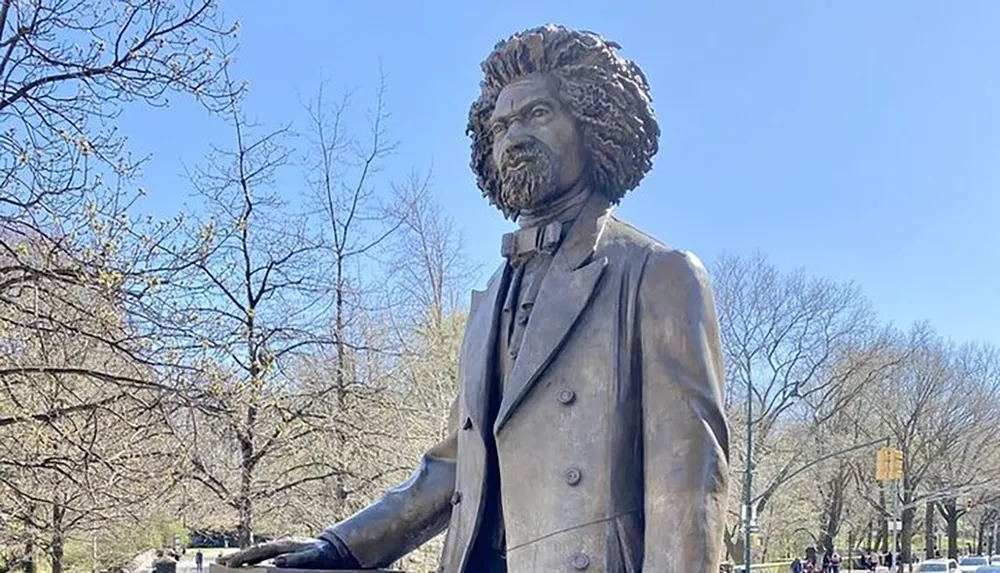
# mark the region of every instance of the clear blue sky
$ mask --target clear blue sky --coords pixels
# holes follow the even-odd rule
[[[389,129],[402,146],[385,167],[388,178],[433,165],[435,192],[451,215],[461,219],[470,255],[491,270],[499,260],[499,237],[510,225],[480,198],[468,165],[468,141],[463,133],[469,104],[478,92],[479,64],[498,40],[517,30],[549,22],[598,31],[623,45],[623,53],[645,68],[664,135],[652,175],[621,205],[620,215],[672,245],[692,250],[708,261],[724,250],[747,253],[759,248],[782,268],[805,267],[811,274],[858,282],[883,317],[902,325],[928,318],[946,337],[1000,341],[1000,254],[1000,2],[822,1],[566,1],[446,2],[229,0],[223,8],[242,23],[239,71],[251,84],[250,112],[262,123],[302,122],[299,100],[314,91],[321,75],[331,80],[331,89],[358,88],[358,105],[369,103],[380,62],[388,76]],[[155,210],[167,213],[179,207],[186,192],[180,164],[198,162],[210,140],[225,143],[226,132],[190,103],[176,102],[166,111],[129,110],[120,122],[136,151],[155,155],[143,179]]]

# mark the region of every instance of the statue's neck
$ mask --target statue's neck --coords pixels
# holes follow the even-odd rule
[[[522,209],[518,216],[518,223],[521,228],[543,225],[556,220],[568,221],[575,217],[591,194],[591,187],[582,180],[555,199],[542,205],[528,209]]]

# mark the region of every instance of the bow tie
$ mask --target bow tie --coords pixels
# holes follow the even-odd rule
[[[561,242],[565,223],[559,221],[555,221],[542,226],[530,227],[507,233],[503,237],[501,253],[511,264],[516,266],[526,261],[536,254],[540,253],[552,255]]]

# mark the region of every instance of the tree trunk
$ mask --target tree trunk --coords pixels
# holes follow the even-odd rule
[[[246,421],[247,427],[239,434],[240,456],[240,486],[237,503],[239,521],[237,526],[238,536],[238,542],[241,549],[245,549],[253,544],[253,523],[252,486],[255,463],[254,458],[255,453],[253,428],[256,422],[257,412],[256,406],[252,404],[247,408]]]
[[[939,510],[946,523],[946,527],[948,542],[948,559],[957,559],[958,555],[958,522],[964,511],[958,507],[956,498],[951,498],[938,505]]]
[[[879,500],[881,511],[881,517],[879,525],[879,543],[877,544],[881,553],[884,554],[888,552],[889,548],[890,537],[888,521],[890,515],[889,508],[887,501],[885,485],[884,484],[879,493]]]
[[[848,475],[842,463],[828,484],[830,493],[824,511],[824,530],[820,537],[821,545],[826,552],[831,554],[835,551],[834,543],[841,524],[844,501],[844,494],[848,479]]]
[[[346,381],[347,355],[348,353],[345,310],[345,303],[347,283],[344,274],[344,255],[338,252],[336,262],[335,291],[335,330],[334,335],[337,358],[335,377],[335,387],[337,395],[338,416],[347,410]],[[335,509],[339,514],[348,495],[343,476],[338,476],[335,481],[334,492],[337,505]],[[337,424],[334,429],[338,447],[337,455],[341,455],[346,449],[347,437]]]
[[[336,387],[338,398],[338,404],[341,409],[345,408],[346,400],[345,392],[346,356],[346,333],[344,312],[345,292],[346,287],[344,277],[343,258],[338,255],[336,273],[335,302],[336,307],[335,314],[335,341],[337,356]]]
[[[36,573],[36,568],[34,559],[35,555],[34,542],[33,538],[29,536],[24,545],[24,555],[21,561],[21,568],[24,573]]]
[[[50,549],[51,565],[51,573],[63,573],[64,549],[63,520],[65,513],[65,508],[59,503],[54,503],[52,507],[52,533]]]
[[[247,318],[246,358],[249,364],[248,372],[250,385],[250,392],[245,415],[244,427],[237,430],[240,453],[240,485],[237,502],[238,516],[239,521],[237,526],[239,549],[245,549],[253,545],[253,521],[252,490],[255,467],[257,462],[255,445],[256,429],[258,414],[258,402],[263,389],[263,384],[262,349],[255,339],[256,329],[255,308],[251,306]]]
[[[912,542],[914,534],[914,521],[916,514],[916,508],[912,506],[912,496],[905,490],[903,496],[903,510],[901,515],[900,548],[900,553],[899,558],[901,563],[908,563],[912,562]]]
[[[848,535],[848,540],[846,560],[846,567],[841,566],[848,571],[853,570],[854,542],[854,532],[852,528]]]
[[[992,550],[989,552],[993,555],[997,555],[1000,554],[1000,534],[998,534],[998,530],[997,521],[994,521],[991,538],[992,540]]]
[[[925,508],[925,559],[932,559],[935,557],[937,548],[935,526],[935,501],[927,501]]]
[[[958,559],[958,522],[960,515],[955,499],[951,499],[947,501],[946,510],[946,518],[948,537],[948,555],[949,559]]]
[[[732,556],[734,564],[739,565],[744,564],[744,536],[740,534],[735,536],[735,543],[733,543],[733,551]]]
[[[1000,516],[998,516],[996,521],[993,522],[991,538],[991,547],[990,554],[995,555],[1000,554],[1000,535],[998,535],[998,521],[1000,521]]]
[[[237,528],[238,534],[238,541],[240,549],[245,549],[253,545],[253,513],[251,493],[254,466],[253,462],[254,450],[253,438],[250,429],[256,421],[256,408],[251,405],[247,412],[247,429],[241,434],[239,438],[241,457],[239,496],[237,502],[239,520]]]
[[[985,535],[985,525],[986,521],[985,518],[980,520],[979,525],[977,529],[977,537],[976,554],[983,555]]]
[[[27,508],[29,518],[24,520],[24,530],[27,535],[24,544],[24,553],[22,557],[20,567],[24,573],[36,573],[37,568],[35,561],[35,537],[36,532],[34,527],[36,507],[32,502]]]
[[[731,561],[737,564],[737,555],[743,555],[739,548],[737,548],[736,538],[740,537],[738,526],[734,526],[733,531],[726,531],[724,538],[724,542],[726,550],[725,561]]]

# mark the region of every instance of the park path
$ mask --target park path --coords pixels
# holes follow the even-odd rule
[[[196,548],[188,548],[187,552],[181,558],[177,566],[177,573],[196,573],[195,555],[199,549]],[[204,555],[204,573],[208,573],[208,565],[215,560],[217,556],[221,554],[235,551],[235,549],[208,548],[201,550]]]

